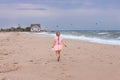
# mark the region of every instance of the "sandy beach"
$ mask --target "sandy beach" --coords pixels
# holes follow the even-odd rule
[[[57,59],[55,54],[51,49],[53,41],[53,38],[48,36],[43,35],[23,33],[17,32],[1,32],[0,35],[0,80],[120,80],[120,46],[114,45],[109,45],[93,43],[82,41],[73,40],[65,39],[67,46],[68,47],[64,47],[61,54],[61,58],[60,62],[57,62]]]

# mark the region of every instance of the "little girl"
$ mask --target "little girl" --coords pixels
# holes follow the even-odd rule
[[[62,45],[65,45],[63,46],[67,47],[64,42],[62,38],[60,36],[60,32],[56,32],[56,36],[54,40],[54,42],[52,48],[56,53],[58,63],[60,59],[60,53],[62,49]]]

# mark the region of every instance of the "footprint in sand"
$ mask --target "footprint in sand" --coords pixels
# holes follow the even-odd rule
[[[65,78],[63,79],[69,80],[73,80],[73,77],[70,75],[65,75]]]
[[[18,62],[14,62],[13,64],[18,64]]]
[[[50,61],[47,61],[47,63],[50,63]]]
[[[34,64],[40,64],[41,63],[41,59],[37,59],[39,60],[28,60],[28,62],[30,62]],[[43,63],[46,64],[50,62],[48,62]]]
[[[33,62],[33,60],[29,60],[29,62]]]
[[[4,60],[4,57],[0,57],[0,60]]]
[[[44,64],[49,64],[47,62]]]
[[[113,64],[111,61],[109,64]]]
[[[80,47],[76,48],[79,49],[80,49]]]
[[[62,68],[62,71],[68,71],[66,69]]]
[[[5,77],[1,79],[0,80],[11,80]]]
[[[72,60],[72,62],[77,62],[74,60]]]
[[[35,64],[39,64],[33,60],[29,60],[29,62]]]
[[[8,55],[8,53],[4,52],[5,53],[0,53],[0,55]]]
[[[61,75],[64,75],[66,73],[62,72]]]
[[[72,78],[74,77],[68,74],[64,74],[66,73],[60,75],[62,76],[61,79],[55,79],[58,80],[75,80]]]
[[[67,65],[63,63],[62,65]]]
[[[100,59],[99,61],[101,62],[105,62],[104,61]]]
[[[1,65],[0,66],[0,73],[4,73],[8,72],[15,71],[19,69],[19,66],[14,64],[3,64]]]

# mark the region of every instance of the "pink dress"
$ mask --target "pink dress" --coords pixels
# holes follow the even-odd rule
[[[57,38],[59,37],[55,37],[54,42],[54,47],[52,49],[55,51],[59,51],[57,50],[61,51],[62,49],[62,38],[61,37]]]

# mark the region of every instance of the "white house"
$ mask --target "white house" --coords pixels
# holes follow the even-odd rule
[[[42,29],[41,28],[40,24],[31,24],[31,32],[38,32]]]

